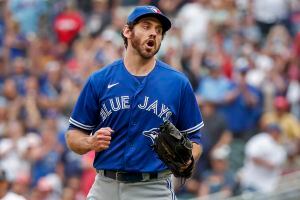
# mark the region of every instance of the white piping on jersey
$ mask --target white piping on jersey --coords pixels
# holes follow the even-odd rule
[[[109,89],[119,84],[119,82],[116,83],[112,84],[110,84],[106,87]]]
[[[71,118],[69,120],[70,123],[83,129],[87,130],[91,130],[96,126],[86,125],[85,125]]]
[[[172,186],[172,182],[169,177],[166,181],[167,181],[167,188],[170,190],[171,194],[171,198],[172,200],[176,200],[176,197]]]
[[[180,132],[189,134],[190,133],[197,131],[203,127],[204,126],[204,122],[202,121],[201,123],[191,128],[181,131]]]

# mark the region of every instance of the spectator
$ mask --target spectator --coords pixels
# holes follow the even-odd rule
[[[269,32],[272,26],[276,24],[276,23],[280,23],[284,24],[288,26],[287,22],[288,18],[289,10],[289,5],[286,0],[275,0],[277,1],[269,0],[262,1],[258,0],[253,0],[253,4],[251,9],[254,14],[254,16],[259,27],[264,37],[265,36],[269,33]]]
[[[201,101],[205,101],[207,100],[212,101],[219,105],[224,103],[225,101],[225,95],[227,91],[228,91],[230,86],[230,82],[227,78],[223,76],[221,69],[220,63],[216,62],[218,61],[213,61],[212,58],[205,60],[205,63],[208,69],[208,75],[202,77],[198,85],[200,85],[199,86],[196,92],[198,95],[198,103],[202,104],[201,103]]]
[[[255,60],[252,66],[249,60],[245,58],[240,58],[236,60],[236,67],[241,69],[243,68],[248,69],[248,71],[246,75],[246,80],[248,84],[258,89],[265,89],[264,84],[273,84],[270,75],[271,74],[273,69],[274,69],[274,63],[273,59],[269,56],[263,53],[257,53],[256,57],[255,55]],[[271,85],[271,88],[275,86]],[[275,89],[276,88],[272,89],[275,90]]]
[[[109,8],[109,4],[108,0],[92,0],[92,11],[88,13],[87,20],[86,28],[88,33],[92,35],[92,36],[96,36],[100,34],[105,28],[107,26],[111,23],[111,11]]]
[[[280,55],[285,57],[290,56],[286,54],[288,54],[288,49],[290,48],[291,44],[291,38],[289,33],[286,27],[282,25],[276,25],[271,28],[269,33],[266,39],[265,47],[266,51],[273,53],[271,54]]]
[[[204,120],[206,125],[203,129],[203,154],[196,165],[197,167],[197,172],[196,170],[195,175],[199,180],[201,177],[203,172],[211,168],[209,156],[211,152],[212,149],[217,148],[220,146],[229,145],[230,145],[231,141],[231,134],[228,130],[228,128],[225,120],[223,116],[218,112],[217,111],[217,103],[211,100],[205,100],[201,106],[203,117]]]
[[[0,171],[0,199],[3,200],[25,200],[25,198],[24,197],[19,195],[15,193],[10,191],[9,188],[9,183],[8,179],[6,175],[6,173],[2,168]]]
[[[38,32],[39,22],[41,15],[45,14],[46,6],[46,1],[44,0],[12,0],[8,1],[9,10],[11,11],[13,19],[19,23],[20,25],[20,30],[23,35],[24,33],[26,37],[32,35],[36,35]]]
[[[290,110],[293,115],[300,121],[300,68],[293,64],[289,69],[288,73],[289,81],[287,88],[287,92],[286,96],[288,101],[290,104]]]
[[[211,156],[211,161],[212,169],[210,170],[205,171],[204,175],[203,176],[203,180],[199,189],[199,193],[198,193],[200,197],[203,196],[210,194],[216,193],[220,193],[219,199],[220,198],[221,199],[232,196],[233,194],[234,189],[235,185],[235,179],[234,175],[229,169],[228,160],[227,160],[230,152],[230,148],[226,145],[222,145],[222,146],[217,147],[212,151]]]
[[[263,193],[266,193],[274,191],[279,180],[282,167],[286,159],[286,151],[280,143],[280,136],[282,132],[281,128],[276,124],[270,124],[266,127],[265,131],[254,136],[247,142],[245,150],[246,157],[245,158],[244,165],[239,174],[239,177],[242,191],[255,191]]]
[[[208,1],[204,0],[195,0],[191,2],[184,5],[179,11],[176,20],[178,24],[182,27],[184,27],[184,29],[182,29],[182,38],[183,46],[192,46],[194,45],[199,48],[202,49],[206,47],[206,42],[208,31],[208,27],[210,16],[210,10],[208,6],[209,5]]]
[[[246,75],[248,71],[248,66],[242,66],[237,66],[235,70],[235,81],[231,84],[230,88],[225,95],[225,104],[222,108],[222,113],[224,113],[225,118],[227,121],[230,130],[235,138],[240,138],[246,141],[256,130],[257,128],[258,121],[262,112],[262,99],[260,91],[247,83],[246,80]]]
[[[18,173],[16,179],[12,182],[11,187],[11,191],[28,199],[30,191],[30,174],[25,172],[20,172],[22,173]]]
[[[61,161],[63,165],[64,171],[64,173],[63,174],[65,179],[76,176],[81,177],[83,172],[81,161],[81,157],[73,152],[67,149],[67,147],[65,147],[65,149],[61,156]]]
[[[58,43],[64,46],[68,49],[76,37],[77,37],[81,30],[84,25],[84,21],[83,17],[77,9],[74,1],[67,1],[67,4],[64,10],[55,18],[54,23],[54,29],[57,36]]]
[[[41,115],[41,113],[39,109],[39,84],[36,76],[30,75],[26,80],[24,88],[25,88],[25,93],[26,93],[23,100],[23,113],[24,111],[23,117],[25,128],[28,132],[37,132],[39,131],[39,127],[42,120]]]
[[[262,38],[262,35],[258,27],[255,22],[253,15],[249,14],[245,14],[245,16],[243,16],[241,24],[243,28],[242,29],[241,31],[243,35],[247,41],[252,42],[256,44],[260,42]]]
[[[19,57],[25,57],[28,49],[27,50],[26,45],[28,45],[28,41],[24,34],[20,32],[19,27],[20,25],[15,21],[11,19],[7,19],[9,20],[6,20],[6,25],[4,41],[4,46],[3,53],[7,60],[14,60]]]
[[[261,119],[261,123],[262,129],[266,128],[269,124],[273,123],[277,123],[278,124],[282,127],[283,137],[287,140],[294,141],[292,140],[298,139],[299,141],[300,135],[299,121],[292,114],[288,112],[289,106],[289,104],[286,98],[282,96],[279,96],[275,98],[273,103],[274,107],[274,111],[264,113]]]
[[[28,76],[29,71],[28,68],[29,68],[26,61],[27,60],[22,57],[16,57],[12,62],[12,72],[11,76],[14,81],[16,84],[17,90],[19,95],[20,94],[21,96],[25,96],[26,91],[25,87],[27,85],[25,84]]]
[[[74,177],[69,177],[67,180],[66,187],[71,189],[73,190],[75,194],[73,195],[75,196],[74,200],[78,200],[85,199],[85,195],[86,196],[83,192],[81,186],[82,184],[81,183],[80,176],[72,176]]]
[[[57,200],[61,196],[62,190],[62,184],[60,179],[58,175],[56,174],[49,174],[39,179],[39,180],[37,184],[37,189],[40,196],[40,200]]]
[[[18,173],[22,172],[29,173],[30,169],[30,164],[28,160],[27,160],[25,156],[27,147],[27,142],[26,138],[23,124],[19,121],[9,121],[7,129],[6,138],[0,140],[0,158],[1,156],[0,164],[0,168],[5,170],[7,174],[6,174],[9,179],[13,181],[17,178]]]
[[[34,146],[31,150],[31,154],[29,155],[32,163],[31,176],[32,174],[32,186],[36,186],[41,178],[46,176],[49,174],[54,173],[58,173],[57,169],[59,165],[60,158],[62,150],[59,146],[58,142],[57,141],[57,135],[56,131],[52,128],[46,126],[45,125],[41,131],[41,143],[39,143],[39,145]]]
[[[63,70],[61,65],[59,62],[53,61],[54,62],[49,62],[46,67],[45,74],[41,81],[42,83],[40,87],[41,91],[40,99],[39,100],[39,104],[43,112],[42,113],[44,117],[47,112],[48,111],[59,111],[67,104],[68,98],[68,92],[63,90],[67,87],[62,85],[62,76]]]
[[[183,0],[167,0],[163,1],[158,1],[157,6],[162,12],[168,16],[173,18],[174,17],[175,17],[178,12],[180,8],[183,4]]]

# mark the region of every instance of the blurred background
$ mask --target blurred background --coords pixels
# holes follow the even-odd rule
[[[197,164],[193,177],[183,186],[179,180],[175,180],[175,191],[179,199],[300,199],[300,193],[300,0],[130,0],[0,0],[0,168],[6,171],[6,175],[0,178],[0,183],[7,182],[11,191],[24,197],[29,200],[83,200],[93,182],[95,171],[92,166],[94,152],[80,156],[67,149],[64,137],[72,108],[87,77],[93,72],[121,57],[124,51],[123,41],[120,33],[133,6],[140,5],[155,5],[172,20],[173,28],[166,34],[157,57],[186,74],[192,84],[206,126],[202,129],[204,153]],[[0,185],[0,192],[6,186]]]

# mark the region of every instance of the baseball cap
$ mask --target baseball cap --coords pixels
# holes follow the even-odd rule
[[[249,63],[247,59],[242,57],[238,58],[235,62],[235,69],[237,72],[244,73],[248,71],[249,69]]]
[[[268,124],[266,128],[268,132],[269,131],[273,131],[271,132],[275,131],[279,133],[283,132],[282,131],[281,127],[277,124],[273,123],[269,123],[271,124]]]
[[[223,145],[219,147],[218,147],[212,151],[212,155],[211,153],[212,159],[217,160],[226,160],[229,156],[231,150],[229,146],[227,145]]]
[[[221,66],[218,62],[211,59],[205,59],[204,61],[204,65],[210,70],[218,70],[222,67]]]
[[[275,96],[274,102],[274,106],[278,109],[288,109],[289,105],[288,101],[287,100],[284,96],[277,96],[276,98]]]
[[[137,6],[128,17],[127,22],[128,24],[136,22],[142,18],[152,16],[157,18],[161,23],[165,32],[169,30],[171,27],[171,22],[157,7],[153,6]]]

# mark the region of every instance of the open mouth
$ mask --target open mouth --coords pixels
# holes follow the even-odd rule
[[[149,48],[150,48],[154,47],[155,43],[154,40],[148,40],[148,42],[146,43]]]

